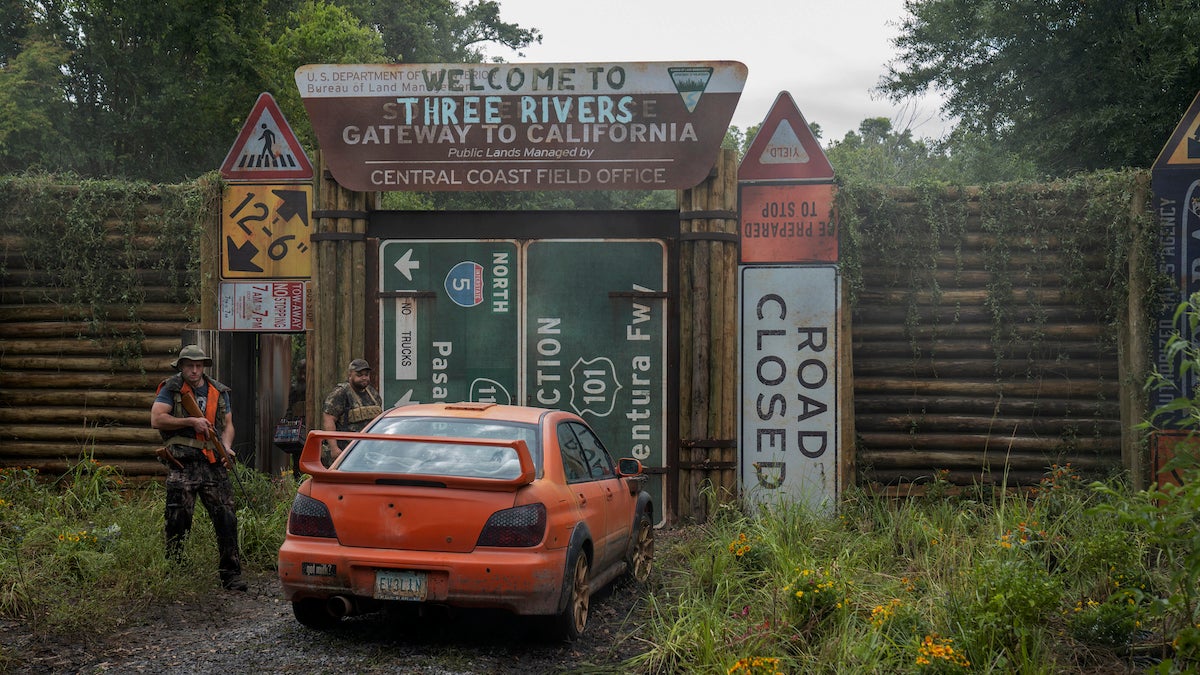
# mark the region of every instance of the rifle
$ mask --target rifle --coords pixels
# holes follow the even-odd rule
[[[232,455],[212,428],[208,428],[205,439],[214,444],[221,458],[222,463],[237,483],[244,496],[249,495],[241,484],[234,466],[234,460]],[[190,417],[206,418],[195,399],[191,393],[181,391],[181,401],[184,409]],[[214,391],[209,395],[221,395]]]

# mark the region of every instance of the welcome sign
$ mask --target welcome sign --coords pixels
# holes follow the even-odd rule
[[[361,191],[637,190],[690,188],[707,177],[739,99],[748,71],[742,63],[729,61],[700,62],[560,63],[536,64],[385,64],[307,65],[296,70],[295,79],[331,174],[345,188]]]

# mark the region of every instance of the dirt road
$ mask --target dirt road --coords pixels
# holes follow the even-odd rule
[[[156,608],[144,616],[130,616],[123,629],[109,636],[51,641],[34,639],[15,624],[0,625],[0,640],[17,659],[10,673],[149,673],[169,675],[234,675],[242,673],[435,673],[439,675],[577,673],[625,673],[619,663],[647,649],[638,636],[637,613],[642,604],[640,588],[621,582],[593,597],[590,622],[583,639],[569,645],[541,640],[536,624],[504,614],[478,612],[419,619],[379,614],[348,619],[332,630],[323,633],[303,627],[294,620],[289,603],[282,600],[275,575],[251,577],[249,593],[221,591],[197,603],[182,603]]]

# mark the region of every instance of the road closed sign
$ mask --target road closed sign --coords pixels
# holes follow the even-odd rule
[[[741,485],[746,498],[755,504],[803,503],[814,509],[829,509],[836,503],[838,483],[837,331],[840,284],[835,266],[747,266],[740,269],[741,319],[740,325],[741,407],[739,412]]]
[[[708,176],[748,75],[745,65],[730,61],[669,62],[500,64],[329,64],[301,66],[294,76],[327,165],[339,185],[358,191],[641,190],[690,188]]]

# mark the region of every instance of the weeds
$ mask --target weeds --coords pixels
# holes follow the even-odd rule
[[[1181,490],[1135,494],[1118,481],[1085,486],[1068,466],[1051,466],[1038,489],[1023,494],[997,490],[988,498],[943,495],[890,502],[860,492],[847,495],[834,518],[796,506],[745,515],[735,507],[714,507],[711,522],[686,531],[686,537],[663,537],[658,563],[662,582],[648,601],[646,631],[651,650],[626,665],[640,672],[787,673],[830,672],[946,673],[1054,673],[1123,660],[1130,669],[1146,668],[1146,644],[1165,644],[1168,650],[1154,655],[1165,672],[1187,672],[1196,665],[1192,650],[1200,641],[1194,618],[1198,566],[1189,567],[1191,545],[1180,537],[1193,535],[1200,506],[1180,496]],[[1162,630],[1148,628],[1153,617]],[[1185,485],[1200,485],[1198,475]]]
[[[218,592],[216,549],[211,525],[204,508],[199,505],[181,566],[167,563],[164,552],[163,507],[165,496],[162,485],[154,482],[135,487],[126,484],[118,468],[96,462],[88,448],[61,477],[44,477],[32,468],[0,468],[0,617],[20,621],[42,636],[99,635],[119,628],[138,610],[151,605]],[[239,532],[245,569],[250,572],[273,569],[286,526],[286,517],[296,486],[289,473],[278,480],[238,466],[241,480],[250,498],[239,504]],[[0,651],[0,668],[14,656]]]

